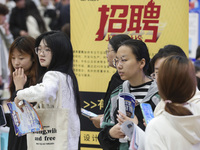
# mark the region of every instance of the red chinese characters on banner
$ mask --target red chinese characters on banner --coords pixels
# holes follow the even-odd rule
[[[156,42],[157,40],[158,26],[160,14],[161,6],[159,5],[155,5],[155,1],[154,3],[153,0],[152,0],[146,5],[111,5],[110,9],[107,5],[103,5],[97,10],[101,13],[100,26],[96,34],[97,36],[98,37],[94,40],[96,41],[100,41],[104,39],[107,33],[107,32],[114,33],[123,33],[127,31],[130,32],[134,31],[138,34],[142,31],[152,31],[152,38],[150,39],[146,39],[145,42]],[[130,22],[126,22],[128,21],[128,14],[130,11]],[[105,31],[105,27],[108,22],[108,27],[107,31]],[[113,26],[116,24],[117,24],[121,26]]]
[[[123,32],[127,29],[126,28],[127,19],[124,18],[128,15],[128,5],[123,6],[119,5],[114,5],[112,6],[111,7],[111,16],[110,14],[111,19],[110,20],[109,18],[109,23],[108,32],[116,32],[118,33]],[[115,14],[117,10],[119,10],[120,9],[124,11],[118,15],[120,16],[117,17],[121,18],[123,19],[113,19],[111,18],[115,17]],[[121,23],[121,28],[117,29],[114,28],[114,24],[116,23]]]
[[[130,24],[128,30],[129,31],[136,31],[134,32],[139,33],[142,27],[141,26],[142,11],[144,7],[145,6],[139,5],[132,5],[131,7],[130,5],[131,11]]]
[[[143,30],[152,30],[153,32],[153,34],[152,39],[146,39],[145,42],[156,42],[157,40],[157,38],[158,26],[150,26],[151,23],[156,24],[160,23],[159,22],[158,18],[160,17],[160,12],[161,6],[156,5],[158,6],[156,6],[154,2],[152,1],[154,0],[151,0],[145,7],[144,14],[144,18],[143,20],[144,26]]]

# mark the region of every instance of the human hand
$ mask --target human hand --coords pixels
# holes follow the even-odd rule
[[[23,101],[19,100],[16,96],[14,100],[14,101],[17,107],[23,112],[24,112],[22,108],[24,106]]]
[[[128,120],[131,121],[137,125],[138,125],[138,120],[136,115],[134,115],[134,118],[130,118],[123,114],[122,112],[118,111],[119,115],[117,115],[117,121],[118,121],[120,125],[124,122]]]
[[[6,22],[3,24],[3,28],[5,29],[5,34],[8,35],[10,34],[9,25],[10,24]]]
[[[115,125],[109,130],[110,137],[111,136],[113,138],[119,138],[117,139],[121,138],[124,138],[125,136],[125,135],[122,131],[119,123]]]
[[[21,35],[19,36],[27,36],[28,34],[26,31],[22,30],[21,30],[19,34]]]
[[[18,68],[20,69],[16,69],[13,73],[13,79],[16,89],[16,90],[23,89],[24,86],[27,81],[27,77],[24,73],[24,69],[22,68]]]
[[[101,128],[100,127],[101,118],[103,117],[103,113],[102,115],[98,115],[97,117],[88,118],[92,121],[93,125],[97,128]]]
[[[147,125],[145,121],[145,119],[143,119],[143,124],[146,128]]]

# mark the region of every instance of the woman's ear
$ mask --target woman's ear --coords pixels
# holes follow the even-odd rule
[[[146,63],[146,61],[143,57],[140,61],[140,69],[143,69]]]

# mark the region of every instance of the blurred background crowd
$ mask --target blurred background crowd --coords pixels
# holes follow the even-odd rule
[[[70,0],[1,0],[0,3],[0,50],[1,48],[0,55],[0,95],[1,99],[5,99],[9,97],[8,87],[9,79],[9,71],[7,61],[8,63],[8,51],[11,44],[17,37],[27,35],[31,36],[34,38],[38,37],[41,34],[47,31],[55,30],[59,30],[65,32],[70,38]]]

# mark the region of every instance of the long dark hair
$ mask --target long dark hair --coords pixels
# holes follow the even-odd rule
[[[12,64],[12,54],[15,49],[19,51],[20,53],[24,53],[30,55],[32,60],[33,60],[33,63],[30,69],[29,70],[28,74],[26,74],[28,78],[28,86],[35,85],[37,83],[38,71],[38,58],[36,54],[35,53],[35,39],[29,36],[21,36],[17,38],[16,38],[14,42],[12,43],[10,48],[9,51],[9,58],[8,63],[11,75],[11,79],[9,87],[10,92],[11,96],[15,90],[15,87],[12,75],[13,71],[14,73],[14,68]],[[11,101],[11,98],[10,99]]]
[[[44,20],[42,18],[40,14],[38,9],[35,4],[32,0],[27,0],[26,3],[27,18],[28,16],[32,16],[36,19],[39,29],[40,33],[43,33],[47,31]]]
[[[158,79],[157,80],[159,92],[160,96],[165,100],[169,100],[173,103],[166,103],[165,108],[166,111],[173,115],[183,116],[186,115],[192,115],[192,113],[186,108],[182,105],[194,96],[196,90],[197,80],[196,82],[195,70],[193,65],[192,62],[185,57],[176,55],[177,56],[173,56],[167,57],[165,61],[164,61],[159,69]]]
[[[80,116],[80,100],[78,84],[76,77],[73,70],[73,49],[70,41],[67,35],[61,32],[57,31],[51,31],[42,34],[36,39],[36,43],[35,46],[38,47],[41,41],[44,40],[49,48],[51,49],[52,55],[52,59],[50,64],[48,68],[43,68],[43,74],[48,71],[52,70],[53,71],[59,71],[63,73],[65,73],[71,76],[73,83],[73,89],[76,101],[76,104],[77,112]]]

